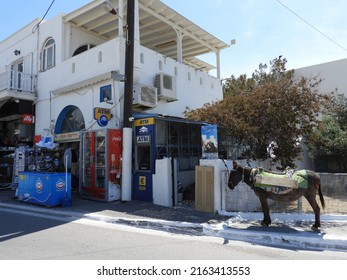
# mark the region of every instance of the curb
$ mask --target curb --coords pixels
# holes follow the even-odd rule
[[[324,250],[328,250],[347,251],[347,240],[338,242],[334,239],[314,237],[303,236],[287,234],[272,233],[271,235],[266,234],[247,230],[234,229],[228,228],[223,228],[212,226],[204,226],[203,229],[204,234],[222,238],[229,240],[243,241],[261,245],[267,245],[288,247],[292,248],[316,250],[319,249]]]
[[[0,207],[5,207],[23,211],[31,212],[50,215],[59,215],[72,220],[77,219],[87,219],[91,220],[104,222],[108,223],[124,225],[131,227],[146,229],[153,229],[178,234],[182,234],[202,236],[204,235],[203,230],[202,224],[177,221],[176,222],[151,218],[147,219],[141,218],[131,218],[112,216],[105,215],[92,213],[83,213],[78,211],[62,210],[43,208],[33,207],[35,206],[18,205],[9,203],[0,203]]]
[[[243,241],[260,245],[270,246],[281,246],[291,248],[317,250],[330,250],[347,251],[347,239],[336,238],[331,234],[316,232],[298,232],[294,234],[290,233],[268,232],[249,230],[242,228],[232,227],[228,222],[208,223],[195,223],[176,221],[170,221],[152,218],[146,219],[141,217],[137,218],[133,218],[121,217],[116,215],[112,216],[94,213],[85,213],[77,211],[63,210],[44,208],[26,205],[20,205],[9,203],[4,203],[0,202],[0,207],[4,207],[29,212],[51,215],[59,215],[70,220],[79,219],[85,219],[123,225],[136,228],[157,230],[176,234],[202,236],[217,237],[227,240]],[[344,224],[346,223],[346,216],[338,217],[333,216],[334,222]],[[242,217],[248,217],[252,213],[243,213]],[[236,222],[235,226],[239,225]]]

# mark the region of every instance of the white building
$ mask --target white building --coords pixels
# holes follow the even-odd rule
[[[343,59],[341,60],[333,61],[315,65],[313,65],[301,68],[295,69],[295,77],[303,76],[308,77],[313,77],[318,76],[322,81],[319,86],[319,92],[326,93],[331,92],[337,89],[339,93],[346,95],[347,91],[347,83],[345,77],[345,73],[347,66],[347,59]]]
[[[126,33],[126,0],[113,0],[109,2],[118,14],[108,13],[103,0],[96,0],[68,14],[60,14],[47,21],[34,20],[0,43],[0,105],[2,109],[0,119],[2,134],[13,135],[15,125],[9,122],[17,122],[22,113],[20,110],[4,114],[10,103],[22,104],[25,100],[31,112],[35,115],[35,135],[51,133],[59,140],[59,134],[101,128],[94,118],[94,108],[105,108],[110,110],[112,118],[106,126],[112,128],[122,128],[124,83],[118,80],[124,74]],[[134,111],[171,115],[180,117],[187,106],[191,108],[201,107],[205,103],[222,98],[222,89],[220,79],[209,75],[208,71],[215,67],[196,58],[196,56],[215,51],[217,68],[219,68],[219,51],[229,46],[208,33],[158,0],[154,1],[136,0],[135,5],[134,106]],[[21,136],[27,139],[33,136],[22,132]]]
[[[49,20],[36,19],[0,43],[0,139],[9,138],[13,146],[17,141],[31,144],[41,137],[54,137],[54,142],[73,142],[82,140],[81,132],[103,129],[121,129],[123,125],[123,114],[126,46],[127,42],[127,0],[95,0],[68,14],[60,14]],[[158,0],[135,0],[134,67],[133,114],[147,113],[153,116],[170,116],[170,122],[175,122],[177,117],[182,117],[186,107],[193,109],[223,98],[220,76],[220,50],[229,46]],[[155,170],[153,162],[157,157],[156,150],[165,151],[158,158],[182,154],[181,167],[190,178],[182,175],[177,178],[189,184],[194,178],[194,164],[198,161],[200,136],[197,132],[197,126],[190,128],[183,122],[165,127],[162,119],[157,119],[158,129],[166,132],[177,129],[187,132],[184,136],[185,146],[176,141],[174,147],[161,136],[161,146],[141,147],[134,152],[138,169],[146,165],[140,161],[140,157],[147,158],[147,151],[151,154],[151,167],[138,177],[134,177],[134,182],[147,182],[148,186],[139,185],[140,194],[144,189],[149,190],[148,197],[152,199],[152,176]],[[91,188],[95,191],[102,184],[96,179],[103,175],[103,187],[108,190],[112,178],[115,183],[114,174],[109,169],[100,170],[101,165],[108,169],[115,161],[115,156],[108,158],[104,150],[101,156],[104,162],[100,163],[96,152],[92,152],[95,157],[92,169],[94,187],[90,185],[88,148],[84,145],[87,141],[83,145],[83,168],[79,168],[80,180],[79,186]],[[207,53],[216,53],[216,66],[210,65],[196,57]],[[129,174],[129,168],[123,168],[122,181],[130,183],[131,177],[123,175],[126,169]],[[218,77],[210,76],[209,71],[215,67]],[[103,200],[110,200],[110,191],[103,194]],[[121,157],[116,156],[117,165],[122,162]],[[155,139],[154,135],[143,139]],[[190,138],[199,139],[193,143]],[[132,155],[123,158],[123,166],[126,159]]]
[[[322,80],[319,85],[318,89],[320,93],[328,93],[333,92],[337,89],[337,92],[346,96],[347,90],[347,83],[345,77],[345,70],[347,67],[347,59],[343,59],[341,60],[333,61],[305,67],[301,68],[295,69],[295,77],[299,78],[299,77],[303,76],[309,78],[317,77]],[[297,163],[299,168],[305,168],[315,170],[316,168],[313,161],[309,156],[305,148],[303,155],[303,160]]]

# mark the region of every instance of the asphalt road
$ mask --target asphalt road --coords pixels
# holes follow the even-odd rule
[[[201,236],[193,236],[163,232],[153,229],[142,229],[87,219],[72,220],[70,216],[34,213],[0,207],[0,260],[7,260],[299,260],[347,260],[347,254],[342,252],[327,251],[295,250],[254,245],[248,243],[233,241],[226,241],[221,238]]]

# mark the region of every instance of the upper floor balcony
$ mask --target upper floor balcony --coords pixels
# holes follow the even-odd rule
[[[111,78],[111,72],[115,71],[121,74],[124,74],[125,39],[118,37],[71,57],[56,64],[56,66],[44,72],[39,73],[40,90],[46,88],[50,90],[55,94],[64,94]],[[143,46],[139,46],[135,48],[134,79],[134,84],[140,84],[148,86],[157,87],[156,82],[156,76],[161,73],[174,77],[177,84],[177,92],[183,94],[189,94],[186,92],[206,92],[206,95],[214,95],[218,98],[222,96],[221,84],[219,79],[210,75],[205,71],[199,70],[185,63],[180,62]],[[211,100],[204,100],[208,102]]]
[[[37,89],[37,79],[35,75],[28,74],[18,71],[11,70],[7,70],[4,72],[0,73],[0,101],[5,100],[10,98],[14,98],[20,100],[25,100],[34,101],[36,97]]]

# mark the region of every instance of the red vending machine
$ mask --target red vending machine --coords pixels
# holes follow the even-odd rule
[[[117,129],[101,129],[103,130],[87,131],[82,134],[82,143],[81,156],[82,162],[81,169],[82,180],[80,180],[80,192],[83,197],[96,200],[108,201],[120,200],[121,196],[121,169],[122,165],[121,161],[122,149],[122,131]]]

